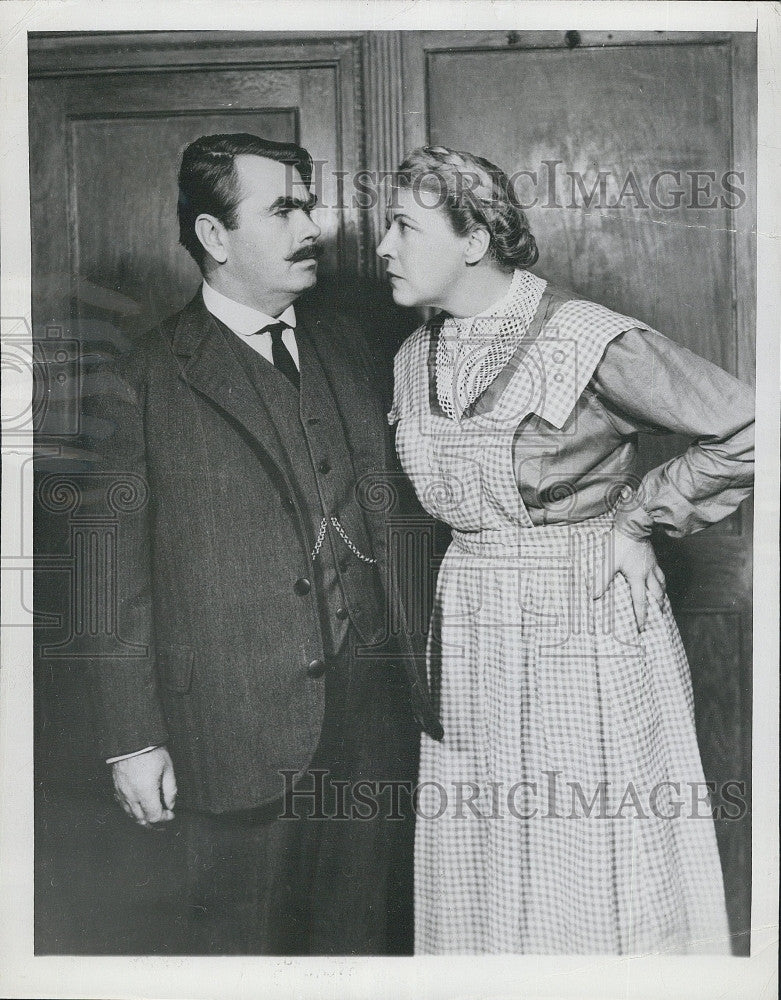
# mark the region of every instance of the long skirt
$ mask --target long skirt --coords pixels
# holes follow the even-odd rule
[[[441,566],[429,644],[429,676],[446,734],[440,744],[423,735],[418,793],[415,862],[416,953],[722,953],[730,951],[721,869],[695,733],[691,679],[683,646],[666,597],[662,607],[650,599],[645,629],[638,630],[626,581],[618,574],[602,599],[592,598],[610,553],[610,518],[602,517],[572,525],[466,535],[457,532]]]

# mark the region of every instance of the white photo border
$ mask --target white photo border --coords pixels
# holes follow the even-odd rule
[[[5,336],[8,318],[31,319],[31,273],[27,91],[27,32],[226,30],[270,31],[538,29],[758,31],[758,222],[757,399],[758,403],[754,594],[753,798],[753,887],[751,958],[678,957],[550,956],[337,959],[41,957],[33,952],[32,627],[4,630],[0,674],[0,995],[9,997],[138,998],[198,998],[317,997],[451,1000],[456,997],[609,998],[712,1000],[715,995],[740,1000],[775,994],[778,928],[778,723],[779,317],[781,313],[781,210],[778,138],[781,133],[778,68],[781,49],[781,8],[774,3],[638,2],[484,2],[480,0],[332,0],[327,4],[313,0],[136,0],[132,3],[88,0],[0,3],[2,162],[0,166],[0,312]],[[3,443],[3,552],[31,553],[29,450]],[[31,395],[29,374],[3,364],[3,420]],[[3,573],[3,607],[12,596],[5,588],[18,575]]]

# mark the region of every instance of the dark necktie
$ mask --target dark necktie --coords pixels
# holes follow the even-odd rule
[[[259,333],[267,332],[271,333],[273,365],[293,384],[297,391],[300,389],[300,378],[299,371],[292,356],[282,340],[283,331],[289,328],[283,321],[268,325]]]

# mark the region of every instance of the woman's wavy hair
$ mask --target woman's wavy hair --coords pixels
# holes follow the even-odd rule
[[[467,152],[454,150],[441,146],[424,146],[414,150],[407,155],[394,177],[397,186],[437,194],[436,206],[444,210],[457,236],[466,236],[477,228],[486,228],[490,237],[489,254],[501,267],[527,269],[537,262],[539,253],[526,216],[508,175],[485,158]]]

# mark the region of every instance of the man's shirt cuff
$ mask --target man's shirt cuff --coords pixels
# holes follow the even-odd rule
[[[107,764],[112,764],[122,760],[128,759],[148,752],[159,747],[159,745],[152,745],[143,749],[126,754],[105,759]]]

